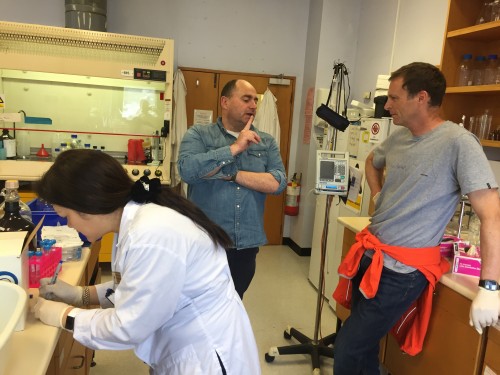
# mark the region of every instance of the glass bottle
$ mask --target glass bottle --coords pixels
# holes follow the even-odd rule
[[[11,136],[8,129],[3,129],[2,132],[2,136],[1,136],[3,143],[3,147],[5,148],[6,152],[6,159],[15,159],[17,154],[16,149],[16,141],[13,136]]]
[[[78,135],[76,134],[72,134],[71,136],[71,140],[69,146],[69,148],[74,149],[78,149],[82,148],[81,145],[81,140],[78,139]]]
[[[59,154],[61,153],[61,149],[59,147],[55,147],[57,148],[54,148],[54,150],[52,154],[53,159],[56,159]]]
[[[472,73],[473,67],[472,54],[464,54],[462,60],[462,61],[458,69],[458,73],[457,86],[468,86],[472,85]]]
[[[496,75],[498,67],[498,56],[495,54],[489,54],[484,76],[484,84],[495,84],[496,79]]]
[[[35,225],[20,214],[20,201],[18,191],[12,186],[18,185],[18,180],[7,180],[6,185],[4,215],[0,220],[0,232],[4,232],[27,231],[26,240],[31,232],[35,229]],[[29,245],[29,250],[36,251],[37,243],[36,234]]]
[[[485,56],[477,56],[475,60],[473,72],[472,83],[474,85],[483,85],[484,83],[484,79],[486,64],[487,64]]]
[[[5,208],[5,201],[9,200],[13,200],[17,199],[19,201],[20,211],[21,216],[28,220],[32,223],[32,213],[30,208],[27,204],[20,200],[19,194],[18,192],[19,184],[18,180],[7,180],[5,183],[5,187],[0,193],[0,195],[4,197],[4,201],[0,204],[0,211],[4,212]]]
[[[493,3],[488,2],[484,2],[479,15],[478,16],[476,20],[476,25],[486,23],[491,21],[492,17],[492,13]]]

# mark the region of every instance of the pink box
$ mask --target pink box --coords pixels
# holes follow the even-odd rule
[[[479,258],[466,256],[464,253],[460,253],[460,255],[455,255],[453,265],[452,272],[455,273],[462,274],[479,277],[481,269],[481,259]]]

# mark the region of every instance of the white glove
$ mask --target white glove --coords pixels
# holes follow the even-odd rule
[[[64,328],[64,325],[62,323],[62,319],[66,310],[70,307],[68,304],[60,302],[49,301],[41,297],[39,297],[36,304],[34,308],[35,317],[41,320],[45,324],[60,328]]]
[[[499,291],[492,291],[479,287],[478,292],[472,303],[470,311],[470,319],[469,324],[474,327],[479,334],[482,334],[484,328],[488,326],[494,325],[497,323],[500,309]]]
[[[50,284],[52,278],[42,278],[40,281],[39,295],[47,300],[51,300],[64,302],[77,307],[81,307],[83,303],[83,288],[80,286],[73,286],[58,279],[55,284]]]

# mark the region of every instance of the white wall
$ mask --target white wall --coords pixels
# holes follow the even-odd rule
[[[328,0],[318,1],[312,0],[311,4],[307,44],[308,45],[304,75],[305,79],[302,91],[303,99],[310,88],[329,87],[333,73],[333,66],[335,62],[343,62],[349,67],[353,67],[356,59],[356,48],[352,48],[356,43],[361,1],[339,0]],[[290,237],[298,246],[305,248],[311,247],[315,208],[316,208],[316,197],[313,193],[315,179],[316,145],[312,138],[310,144],[304,144],[303,137],[305,123],[303,114],[305,103],[301,103],[301,115],[297,140],[297,161],[295,171],[302,172],[302,186],[299,213],[298,217],[287,217],[285,223],[285,229],[289,229]]]

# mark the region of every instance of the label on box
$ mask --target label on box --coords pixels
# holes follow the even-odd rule
[[[453,268],[453,273],[463,274],[473,276],[479,277],[481,269],[481,259],[458,255],[456,255],[454,259]]]

